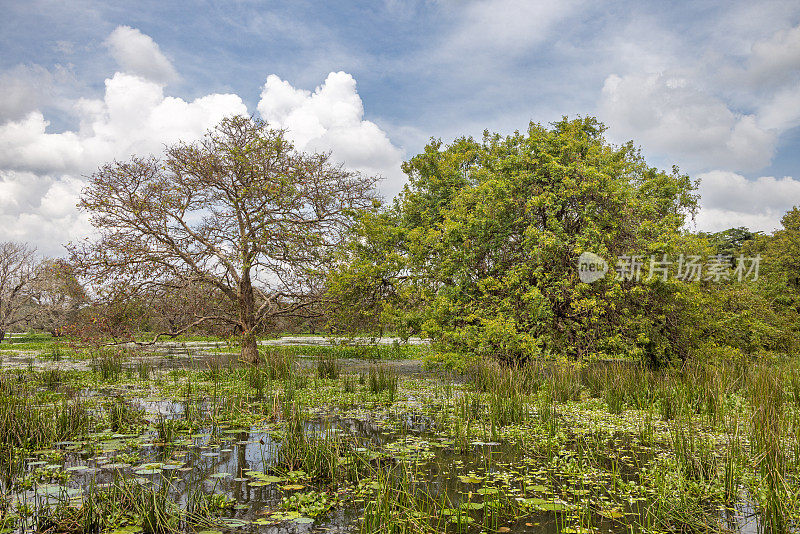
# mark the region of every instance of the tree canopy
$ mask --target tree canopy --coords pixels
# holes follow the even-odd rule
[[[640,284],[609,276],[590,285],[579,282],[577,258],[587,250],[607,259],[627,254],[660,255],[702,246],[680,231],[697,206],[694,182],[676,170],[668,173],[649,167],[632,143],[614,147],[603,139],[604,126],[592,118],[559,121],[550,128],[532,123],[527,132],[507,136],[485,133],[482,141],[464,137],[447,146],[436,140],[403,166],[410,182],[390,210],[363,216],[352,244],[341,260],[341,270],[331,279],[331,290],[346,311],[358,304],[359,314],[371,309],[372,321],[432,337],[442,353],[497,356],[508,361],[518,361],[544,354],[566,354],[575,357],[625,353],[660,361],[684,357],[690,343],[690,328],[681,328],[697,311],[684,286],[657,278]]]
[[[151,155],[133,157],[130,161],[108,163],[92,175],[79,206],[90,213],[98,238],[71,245],[71,258],[95,290],[110,300],[181,288],[189,285],[229,304],[211,309],[197,307],[192,321],[158,335],[176,335],[204,322],[215,321],[236,326],[243,335],[242,356],[249,361],[257,361],[256,334],[270,319],[307,314],[323,295],[321,284],[331,254],[353,222],[354,211],[373,206],[375,178],[363,176],[332,163],[328,155],[297,152],[281,131],[272,129],[261,120],[243,117],[227,118],[196,143],[178,143],[168,147],[162,157]]]

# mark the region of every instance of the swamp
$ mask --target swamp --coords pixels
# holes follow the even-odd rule
[[[388,344],[352,347],[310,345],[260,346],[261,365],[240,364],[235,346],[198,344],[181,355],[172,347],[75,349],[50,339],[27,344],[23,339],[0,345],[0,432],[5,437],[0,454],[0,532],[26,532],[197,533],[388,532],[505,532],[555,534],[694,531],[777,532],[791,530],[798,519],[800,460],[800,367],[783,362],[709,361],[701,365],[656,370],[628,361],[567,362],[539,361],[513,367],[483,362],[457,372],[445,371],[427,361],[427,345]]]

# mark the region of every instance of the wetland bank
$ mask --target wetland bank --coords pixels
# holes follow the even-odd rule
[[[784,532],[796,528],[800,458],[800,371],[782,362],[715,362],[658,371],[630,362],[575,363],[551,361],[508,367],[485,363],[454,374],[421,362],[429,349],[398,344],[343,350],[337,347],[261,347],[261,365],[236,364],[236,356],[221,349],[197,358],[148,354],[129,348],[77,350],[46,343],[31,350],[28,365],[4,369],[0,377],[0,431],[4,437],[1,460],[2,532],[228,533],[329,532],[441,532],[598,533],[695,531]],[[24,351],[3,344],[4,361]],[[340,357],[366,354],[367,360]]]

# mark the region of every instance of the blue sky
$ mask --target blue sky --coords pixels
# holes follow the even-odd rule
[[[634,139],[653,165],[668,169],[674,163],[702,182],[703,205],[696,227],[713,230],[742,225],[765,231],[775,229],[783,212],[800,202],[800,9],[798,2],[537,2],[517,0],[324,2],[136,2],[98,2],[82,0],[67,3],[48,1],[0,3],[0,154],[0,234],[35,243],[44,253],[57,254],[62,243],[90,231],[86,219],[73,208],[86,175],[107,159],[156,150],[166,142],[199,136],[215,120],[231,112],[251,112],[293,132],[299,148],[329,151],[350,166],[385,176],[382,191],[391,197],[404,183],[399,163],[421,150],[430,137],[478,136],[485,128],[506,133],[525,128],[530,120],[546,123],[563,116],[596,115],[609,126],[608,138],[615,143]]]

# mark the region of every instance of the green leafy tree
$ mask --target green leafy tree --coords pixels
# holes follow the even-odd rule
[[[612,146],[603,139],[604,126],[592,118],[558,121],[551,129],[532,123],[527,132],[507,136],[485,133],[482,142],[464,137],[447,146],[436,140],[403,166],[410,182],[388,213],[363,218],[338,276],[350,284],[330,284],[337,300],[345,310],[351,307],[354,295],[361,299],[361,309],[370,309],[373,317],[390,317],[393,322],[433,338],[441,353],[470,357],[496,357],[512,363],[545,354],[577,358],[625,353],[658,362],[685,357],[694,343],[690,329],[683,327],[699,313],[694,293],[682,283],[656,278],[639,282],[608,276],[589,285],[578,280],[577,257],[586,250],[609,260],[613,271],[615,258],[624,255],[642,255],[646,279],[649,259],[678,251],[690,240],[680,230],[696,208],[695,184],[675,169],[670,174],[648,167],[634,145]]]
[[[697,236],[707,239],[713,248],[715,254],[729,258],[732,267],[736,266],[737,259],[742,255],[746,245],[751,241],[761,234],[761,232],[753,232],[745,227],[735,227],[723,231],[711,233],[701,232]]]
[[[771,238],[767,240],[762,248],[765,255],[764,261],[767,274],[772,274],[774,279],[780,279],[786,289],[792,293],[793,299],[800,304],[800,264],[800,209],[794,207],[782,217],[782,228],[774,232]]]
[[[720,308],[728,311],[728,320],[724,323],[726,331],[718,336],[727,335],[729,344],[747,353],[763,350],[779,353],[792,353],[797,350],[798,328],[800,324],[800,209],[794,207],[783,216],[781,228],[770,235],[758,233],[743,243],[741,253],[747,258],[760,258],[759,264],[758,279],[735,288],[737,293],[730,291],[725,301],[728,305]]]

